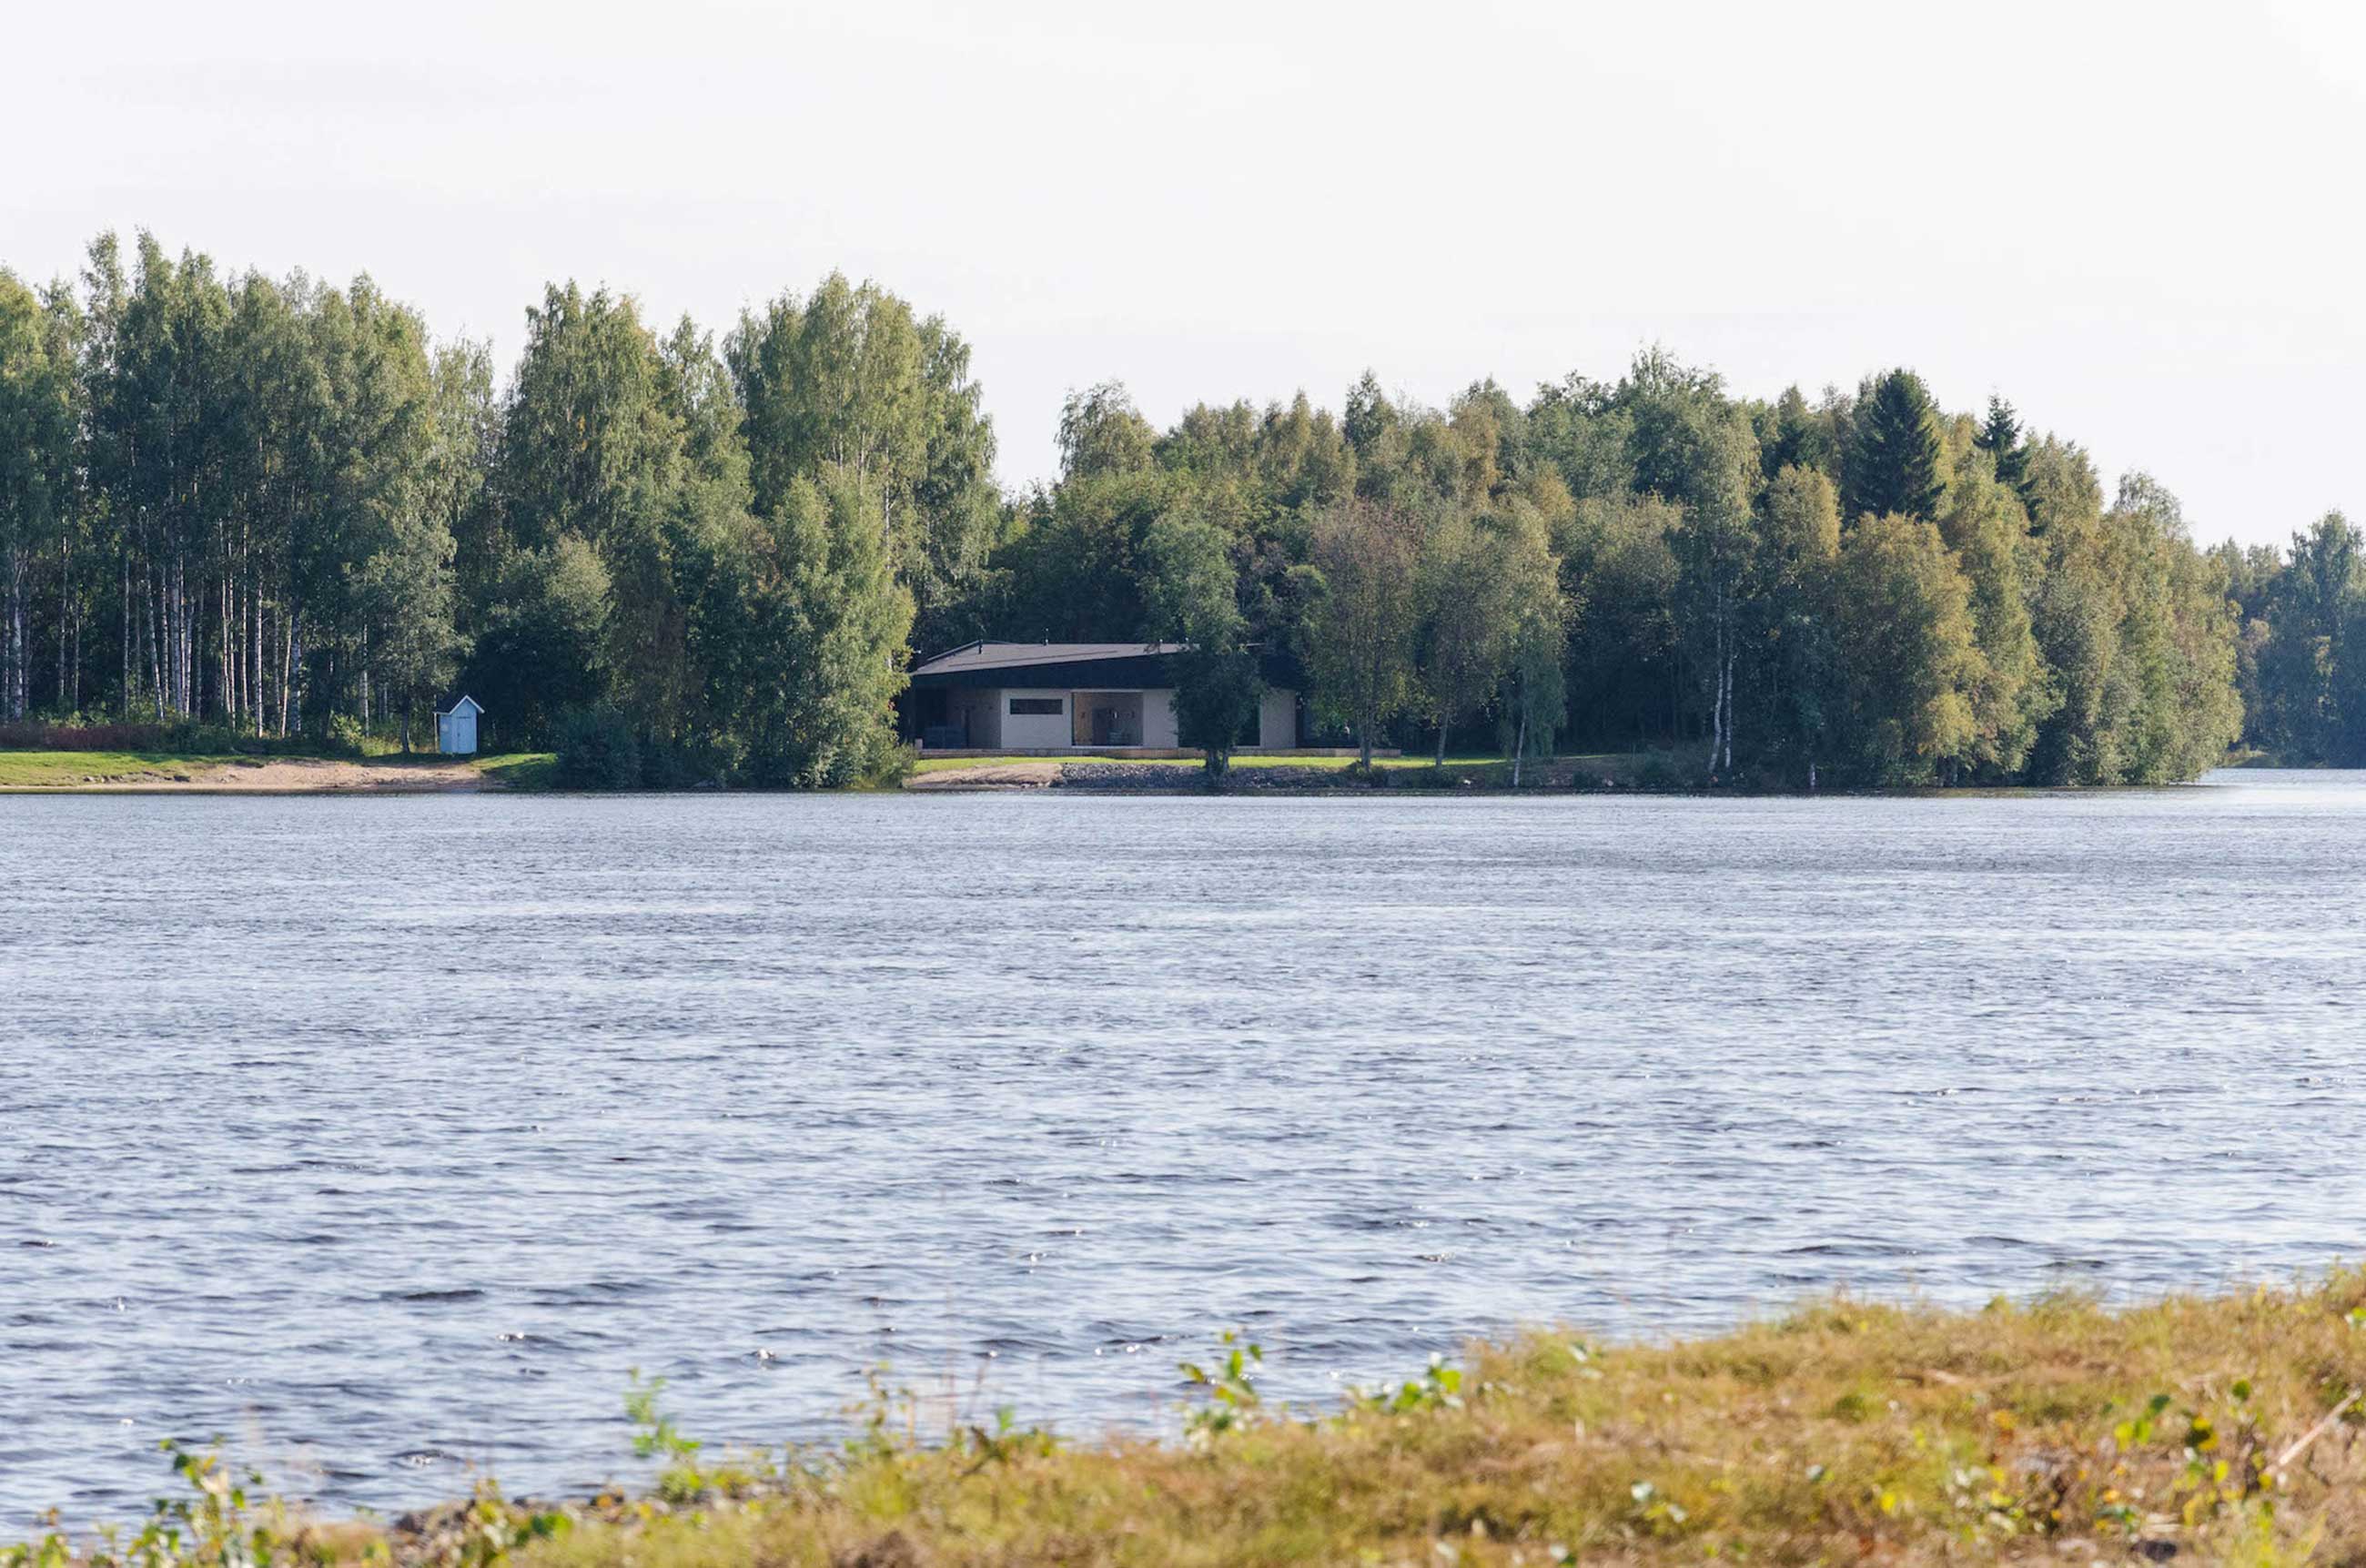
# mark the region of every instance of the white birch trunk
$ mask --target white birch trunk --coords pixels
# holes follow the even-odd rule
[[[264,648],[265,627],[259,590],[250,572],[248,594],[250,625],[249,651],[251,669],[249,686],[252,703],[254,733],[260,738],[265,731],[265,703]]]
[[[1720,615],[1716,625],[1716,647],[1712,692],[1712,733],[1708,757],[1708,772],[1711,778],[1715,778],[1721,742],[1724,708],[1722,683],[1724,629]]]
[[[154,570],[143,572],[143,586],[148,602],[148,660],[155,716],[160,722],[165,717],[164,662],[162,618],[161,567]]]
[[[1725,660],[1723,684],[1726,716],[1723,728],[1724,741],[1724,766],[1729,775],[1732,768],[1732,746],[1735,725],[1733,707],[1733,674],[1734,658],[1729,643]]]
[[[283,654],[278,695],[278,713],[277,734],[284,739],[288,735],[291,681],[295,661],[295,646],[300,625],[300,610],[283,618]]]

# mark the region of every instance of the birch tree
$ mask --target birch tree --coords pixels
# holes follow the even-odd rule
[[[1425,532],[1418,567],[1420,610],[1417,680],[1422,700],[1436,728],[1435,763],[1442,768],[1449,731],[1493,695],[1511,660],[1514,638],[1519,628],[1520,608],[1513,597],[1515,585],[1504,536],[1459,507],[1449,509]]]
[[[1417,583],[1422,529],[1420,518],[1403,507],[1358,497],[1336,503],[1315,519],[1310,541],[1311,559],[1321,586],[1304,632],[1304,655],[1318,702],[1351,727],[1358,740],[1361,768],[1370,769],[1376,739],[1416,695],[1414,657],[1420,609]]]
[[[1171,659],[1176,682],[1174,698],[1179,743],[1202,750],[1205,771],[1211,781],[1222,777],[1243,733],[1256,722],[1264,689],[1255,653],[1245,646],[1246,622],[1238,604],[1239,577],[1230,555],[1228,531],[1195,509],[1162,516],[1152,525],[1145,541],[1144,600],[1150,637],[1180,645]]]
[[[0,716],[21,720],[28,709],[36,649],[31,623],[32,573],[36,557],[57,535],[59,520],[71,510],[75,408],[73,366],[58,355],[71,351],[71,339],[57,333],[51,310],[12,274],[0,268]]]

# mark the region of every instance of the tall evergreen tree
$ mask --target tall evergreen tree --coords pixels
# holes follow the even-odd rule
[[[2022,443],[2022,429],[2012,405],[1993,393],[1989,400],[1985,421],[1974,439],[1977,446],[1989,455],[1995,479],[2018,491],[2026,472],[2026,454]]]
[[[1934,522],[1945,491],[1944,449],[1935,408],[1923,381],[1912,371],[1899,367],[1878,378],[1859,400],[1844,462],[1843,516],[1850,523],[1868,515],[1896,514]]]

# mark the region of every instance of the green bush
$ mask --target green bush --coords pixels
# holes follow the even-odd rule
[[[1639,766],[1637,776],[1639,785],[1647,791],[1666,792],[1681,790],[1698,782],[1680,772],[1674,761],[1667,753],[1654,751]]]
[[[641,749],[633,727],[625,715],[611,706],[572,710],[560,721],[554,780],[559,788],[589,790],[624,790],[640,787],[644,783]]]
[[[913,773],[918,762],[918,747],[914,743],[888,742],[878,747],[876,754],[859,777],[862,787],[879,789],[898,789]]]

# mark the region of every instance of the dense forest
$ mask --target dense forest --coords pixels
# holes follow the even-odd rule
[[[718,338],[687,320],[661,333],[626,296],[554,285],[527,314],[524,350],[503,382],[483,344],[442,341],[374,285],[221,273],[141,233],[130,253],[102,236],[78,280],[34,288],[0,270],[0,718],[147,722],[352,748],[370,735],[420,740],[437,698],[469,690],[502,745],[558,748],[582,783],[832,784],[894,769],[896,697],[912,657],[975,637],[1185,642],[1177,709],[1186,739],[1235,735],[1257,699],[1261,651],[1299,657],[1319,722],[1345,741],[1537,754],[1678,745],[1707,778],[1779,785],[2153,782],[2192,777],[2242,738],[2295,761],[2366,761],[2366,574],[2358,531],[2332,513],[2282,549],[2196,548],[2174,496],[2136,474],[2110,497],[2078,445],[2026,431],[2001,400],[1978,415],[1942,411],[1911,370],[1878,373],[1853,390],[1752,400],[1654,349],[1614,382],[1572,376],[1522,400],[1482,380],[1438,410],[1391,398],[1367,374],[1335,413],[1310,403],[1200,405],[1161,432],[1111,383],[1069,398],[1056,483],[1004,495],[967,343],[889,292],[836,276],[745,313]]]

